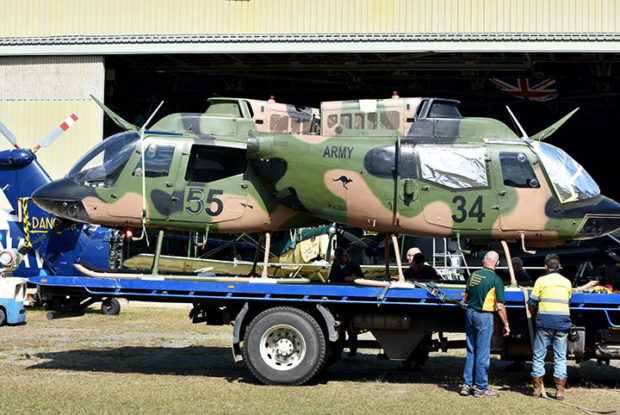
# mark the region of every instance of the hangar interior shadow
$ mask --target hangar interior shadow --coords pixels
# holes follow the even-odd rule
[[[159,347],[126,346],[117,348],[101,349],[84,349],[37,353],[36,357],[47,361],[27,367],[31,370],[62,370],[115,373],[129,373],[183,376],[202,376],[225,379],[229,382],[238,382],[259,384],[243,363],[234,363],[230,354],[230,348],[213,346]],[[378,360],[375,354],[358,353],[356,361],[341,360],[318,375],[309,384],[329,383],[335,381],[375,382],[379,379],[386,383],[422,383],[437,384],[446,389],[457,391],[462,378],[462,372],[465,362],[465,357],[445,355],[431,356],[424,367],[419,370],[405,370],[400,362]],[[568,373],[569,387],[592,388],[617,387],[617,380],[620,376],[620,367],[600,365],[593,361],[586,361],[578,367],[569,362]],[[530,364],[525,364],[523,371],[512,371],[507,368],[512,363],[491,358],[490,382],[501,390],[510,390],[530,394]],[[553,383],[552,368],[551,364],[546,365],[546,382]]]
[[[207,108],[207,97],[224,96],[267,99],[273,94],[278,102],[318,107],[321,101],[336,100],[389,98],[395,89],[401,97],[441,97],[461,100],[460,111],[465,116],[480,116],[496,118],[513,127],[505,107],[509,105],[527,132],[533,134],[547,127],[577,106],[582,109],[548,141],[561,147],[576,158],[600,185],[602,193],[616,200],[620,200],[620,189],[610,166],[617,164],[617,116],[620,112],[620,71],[616,70],[620,60],[620,54],[581,53],[425,53],[242,54],[140,55],[119,55],[106,57],[105,102],[128,121],[143,121],[163,99],[165,103],[156,119],[171,112],[203,112]],[[547,90],[554,90],[558,97],[542,102],[520,99],[500,90],[491,78],[516,84],[519,78],[529,78],[530,86],[547,79],[556,80]],[[103,127],[106,137],[119,129],[108,119]]]

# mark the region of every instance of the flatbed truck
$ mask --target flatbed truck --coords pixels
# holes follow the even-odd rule
[[[438,284],[436,289],[379,287],[317,283],[295,283],[279,284],[270,283],[201,281],[196,276],[188,280],[167,280],[165,274],[132,279],[50,276],[30,278],[40,289],[40,293],[51,309],[49,319],[82,315],[86,306],[104,298],[121,297],[130,300],[162,302],[184,302],[194,304],[189,316],[193,322],[211,325],[233,324],[232,350],[235,361],[243,360],[256,378],[267,384],[301,385],[339,359],[344,348],[355,347],[383,349],[382,355],[393,360],[405,360],[426,355],[431,351],[465,347],[464,341],[447,340],[446,333],[465,333],[463,305],[456,304],[464,294],[464,285]],[[571,318],[580,335],[578,341],[569,343],[569,356],[577,360],[597,359],[604,362],[620,358],[620,294],[573,294],[570,302]],[[530,338],[523,289],[506,287],[506,307],[511,327],[510,337],[495,336],[491,350],[507,360],[527,360],[531,358]],[[370,331],[375,340],[358,341],[355,345],[347,335]]]

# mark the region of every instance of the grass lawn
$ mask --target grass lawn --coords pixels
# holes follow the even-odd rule
[[[267,414],[416,414],[548,414],[581,413],[556,402],[528,397],[531,389],[528,363],[524,372],[510,372],[506,370],[507,363],[492,358],[491,373],[492,387],[500,392],[499,399],[478,399],[458,396],[458,388],[464,363],[464,352],[433,353],[422,371],[404,371],[398,362],[378,360],[372,350],[363,350],[356,361],[340,361],[308,385],[296,387],[264,386],[254,379],[243,363],[234,363],[230,349],[231,327],[210,327],[190,324],[187,309],[134,307],[124,306],[119,316],[105,316],[94,310],[82,317],[50,321],[45,320],[45,311],[27,310],[27,325],[0,328],[0,414],[69,413],[125,414],[137,413],[160,414],[230,414],[234,413]],[[571,361],[566,401],[595,409],[618,410],[620,406],[620,362],[605,366],[590,362],[577,364]],[[546,383],[549,390],[554,392],[552,377],[548,377]]]

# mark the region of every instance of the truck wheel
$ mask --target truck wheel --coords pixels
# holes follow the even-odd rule
[[[121,306],[118,300],[114,298],[108,298],[102,301],[101,309],[103,315],[118,315],[120,312]]]
[[[6,324],[6,314],[4,310],[5,309],[0,308],[0,326],[2,326]]]
[[[304,311],[290,307],[275,307],[262,312],[252,320],[246,331],[243,348],[243,355],[248,367],[255,377],[265,384],[276,384],[299,385],[308,381],[322,368],[326,353],[326,343],[324,335],[319,325],[314,318]]]

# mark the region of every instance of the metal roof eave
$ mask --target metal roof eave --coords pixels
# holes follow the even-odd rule
[[[386,53],[429,52],[560,52],[573,53],[592,52],[620,53],[620,34],[616,33],[484,33],[366,34],[312,34],[230,35],[138,35],[72,36],[8,38],[0,38],[0,56],[149,54],[272,53],[289,53],[293,52],[312,53],[382,52]]]

